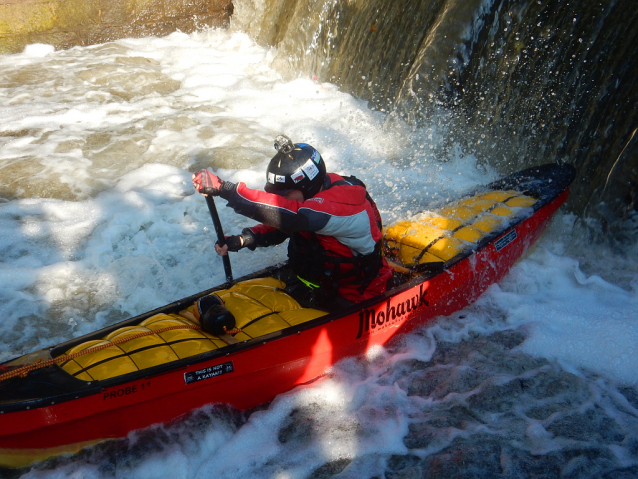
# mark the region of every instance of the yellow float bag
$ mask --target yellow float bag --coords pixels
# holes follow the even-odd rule
[[[310,308],[304,308],[295,300],[283,290],[285,283],[274,278],[260,278],[235,284],[229,289],[218,291],[213,294],[219,298],[224,306],[229,309],[236,319],[236,328],[241,331],[233,336],[240,341],[246,340],[261,336],[293,326],[327,314],[326,312]]]
[[[483,238],[489,234],[502,228],[527,211],[535,203],[535,199],[515,191],[492,191],[467,198],[435,211],[423,213],[413,220],[401,221],[385,229],[383,238],[384,254],[390,260],[408,268],[424,263],[444,263],[459,254],[474,247]]]
[[[223,341],[201,330],[196,323],[176,314],[164,314],[160,313],[150,317],[138,325],[119,328],[100,340],[87,341],[76,346],[65,352],[69,355],[88,350],[93,350],[60,364],[64,370],[80,379],[88,381],[107,379],[217,349],[226,345]]]
[[[119,328],[102,339],[84,342],[66,351],[67,355],[80,354],[60,365],[66,372],[86,381],[103,380],[225,347],[226,343],[217,337],[201,330],[196,305],[192,305],[179,314],[156,314],[136,325]],[[314,309],[303,308],[283,290],[285,283],[273,278],[259,278],[235,284],[231,288],[214,293],[235,316],[237,328],[241,330],[234,338],[241,341],[260,336],[311,320],[328,313]],[[85,354],[81,354],[84,350],[90,350]]]

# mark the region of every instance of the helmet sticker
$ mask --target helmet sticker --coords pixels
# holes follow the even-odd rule
[[[286,177],[281,175],[276,175],[275,180],[278,183],[285,183],[286,181]]]
[[[319,173],[319,169],[317,167],[312,161],[311,159],[308,159],[304,165],[301,168],[305,174],[309,177],[310,180],[314,179]]]
[[[304,179],[304,174],[302,170],[301,172],[301,169],[296,170],[291,176],[292,179],[294,183],[298,183]]]
[[[268,174],[268,178],[267,179],[268,183],[274,184],[275,182],[275,176],[274,174],[269,172]]]
[[[314,150],[312,154],[311,159],[317,164],[319,164],[321,160],[321,156],[317,150]]]

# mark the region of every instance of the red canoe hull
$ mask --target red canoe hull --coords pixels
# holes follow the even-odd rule
[[[552,216],[569,194],[566,190],[552,201],[481,249],[442,272],[397,294],[389,296],[360,310],[309,329],[271,339],[247,349],[165,373],[146,377],[105,389],[96,394],[47,406],[0,415],[0,456],[16,455],[16,465],[20,464],[19,456],[30,457],[29,461],[64,451],[72,451],[104,439],[124,437],[131,431],[172,420],[194,409],[213,403],[229,404],[242,410],[271,401],[277,395],[309,382],[325,374],[327,369],[343,358],[363,354],[375,345],[384,345],[396,335],[423,325],[441,315],[448,315],[469,305],[492,284],[504,276],[510,268],[541,235]]]

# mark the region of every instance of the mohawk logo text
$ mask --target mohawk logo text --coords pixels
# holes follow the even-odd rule
[[[429,303],[425,298],[427,294],[427,289],[421,284],[418,292],[411,290],[415,293],[406,299],[402,298],[389,298],[385,304],[377,305],[375,308],[365,309],[359,312],[359,330],[356,338],[358,339],[367,334],[370,334],[400,322],[411,316],[423,307],[428,307]]]

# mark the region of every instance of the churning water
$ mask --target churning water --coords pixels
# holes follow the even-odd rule
[[[0,361],[53,344],[162,305],[224,281],[223,264],[213,251],[213,230],[205,203],[190,185],[190,172],[209,165],[223,178],[261,188],[274,136],[281,133],[314,146],[323,154],[331,171],[356,175],[367,184],[387,223],[414,215],[469,188],[495,179],[497,173],[454,144],[438,156],[446,136],[436,127],[413,128],[328,84],[309,78],[287,79],[272,67],[274,51],[257,45],[244,33],[220,31],[123,41],[57,52],[45,45],[32,45],[21,54],[0,56]],[[247,413],[223,407],[206,407],[173,424],[158,426],[20,471],[2,471],[7,477],[44,478],[290,478],[551,477],[631,478],[638,472],[638,276],[623,275],[622,288],[601,278],[606,263],[591,262],[595,274],[584,274],[569,247],[575,217],[562,213],[532,253],[470,307],[360,357],[342,361],[325,378]],[[284,247],[252,252],[243,250],[231,257],[236,277],[286,258]],[[233,234],[251,222],[220,206],[225,232]]]

